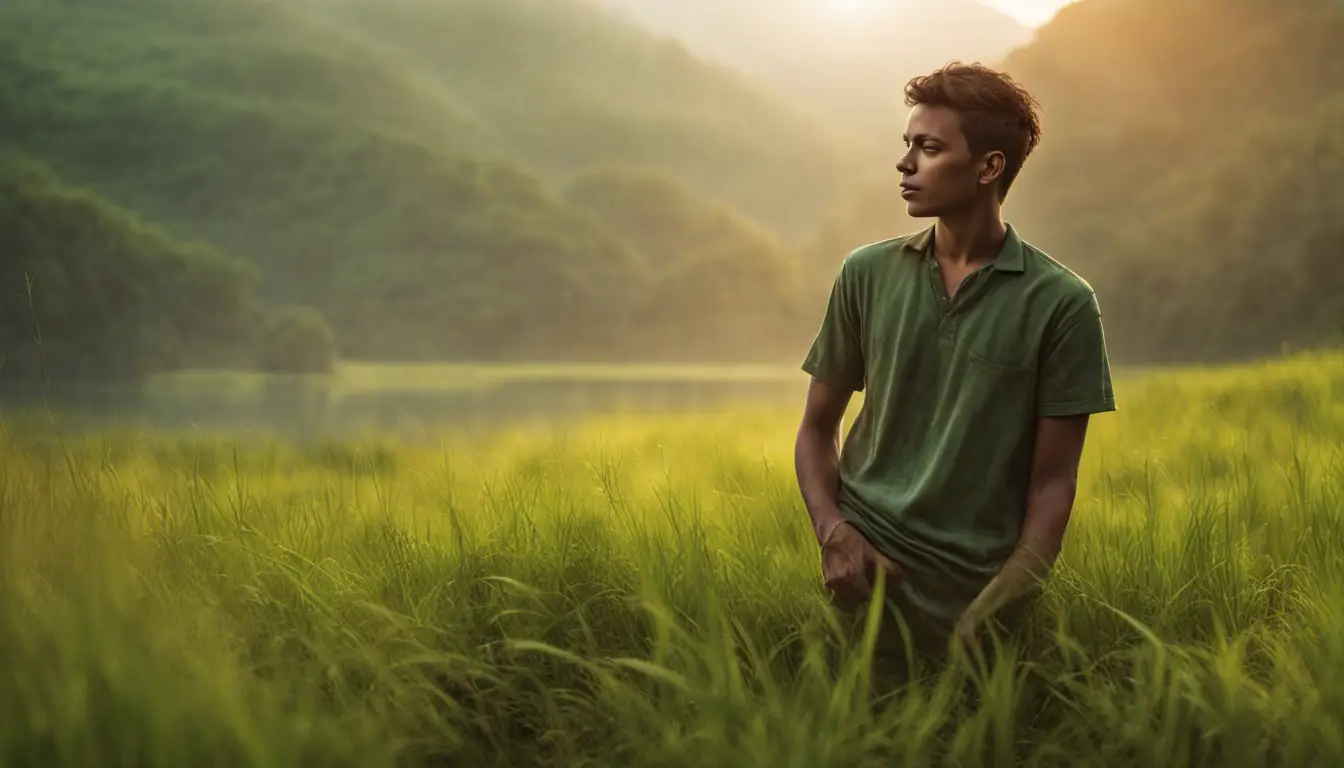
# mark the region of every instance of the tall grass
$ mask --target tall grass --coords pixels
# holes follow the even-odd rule
[[[6,765],[565,765],[830,766],[975,764],[1190,766],[1344,764],[1344,447],[1344,356],[1125,381],[1119,414],[1095,419],[1067,548],[1024,638],[987,670],[958,662],[902,682],[870,673],[871,623],[832,614],[820,585],[819,560],[791,473],[793,413],[707,414],[701,419],[622,418],[567,432],[520,433],[438,446],[240,442],[189,434],[116,434],[64,439],[49,430],[0,431],[0,758]]]

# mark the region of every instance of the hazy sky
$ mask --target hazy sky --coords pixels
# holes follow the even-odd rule
[[[1072,0],[980,0],[986,5],[994,7],[1016,18],[1024,24],[1034,27],[1043,23],[1053,16],[1063,6],[1071,4]]]
[[[1070,4],[1076,0],[979,0],[984,4],[997,9],[1015,18],[1026,26],[1035,27],[1047,21],[1063,6]],[[816,0],[834,8],[837,13],[854,21],[862,21],[865,15],[874,8],[894,1],[892,0]]]

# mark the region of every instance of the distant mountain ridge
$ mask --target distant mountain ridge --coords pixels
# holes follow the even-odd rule
[[[819,122],[746,77],[693,56],[679,42],[662,39],[584,0],[325,0],[312,6],[352,35],[391,50],[429,76],[481,121],[515,158],[554,182],[601,165],[650,166],[675,176],[701,194],[725,201],[778,229],[795,230],[800,222],[812,222],[847,170],[845,146]]]

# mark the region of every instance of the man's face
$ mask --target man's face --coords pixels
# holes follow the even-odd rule
[[[919,104],[914,107],[908,116],[904,140],[908,149],[897,166],[902,175],[902,197],[907,203],[908,214],[913,217],[939,217],[965,209],[988,189],[982,178],[987,166],[985,157],[973,156],[961,128],[959,114],[945,107]]]

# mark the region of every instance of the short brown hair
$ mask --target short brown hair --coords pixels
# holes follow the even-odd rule
[[[905,87],[905,104],[910,107],[922,104],[949,108],[963,115],[962,128],[972,152],[1002,151],[1006,158],[999,191],[1000,199],[1004,198],[1028,157],[1039,143],[1041,134],[1038,102],[1027,90],[1008,75],[977,63],[969,65],[953,62],[929,74],[912,78]]]

